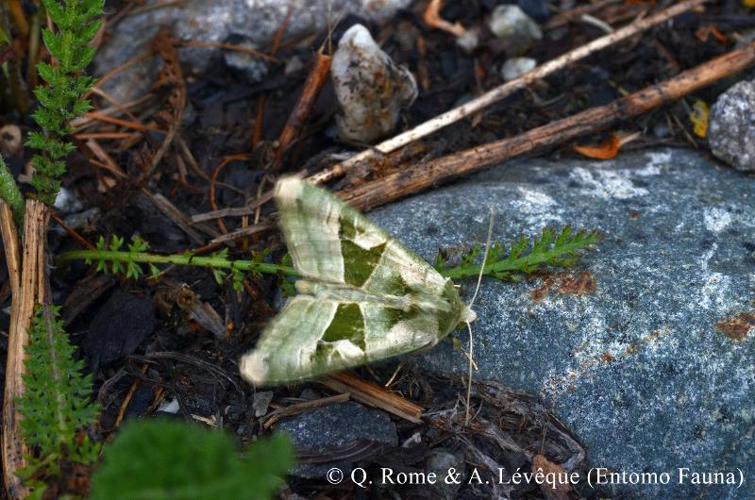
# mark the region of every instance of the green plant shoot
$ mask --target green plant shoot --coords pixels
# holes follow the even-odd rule
[[[42,130],[30,134],[26,144],[39,151],[30,161],[35,171],[32,182],[40,200],[52,205],[60,188],[61,180],[66,170],[65,160],[76,147],[65,138],[71,133],[69,122],[89,110],[91,105],[84,97],[94,83],[94,79],[82,73],[93,59],[96,50],[90,45],[100,28],[105,0],[42,0],[54,28],[43,31],[43,41],[53,59],[52,64],[38,63],[37,70],[46,85],[33,90],[40,105],[32,116]]]

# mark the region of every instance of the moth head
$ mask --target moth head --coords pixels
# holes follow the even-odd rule
[[[268,366],[267,359],[265,358],[257,352],[253,352],[242,356],[240,364],[240,372],[243,378],[257,387],[263,385],[266,381],[269,369]]]
[[[292,205],[298,197],[300,197],[302,191],[305,185],[305,181],[295,176],[284,176],[276,183],[274,196],[278,203],[285,205]]]

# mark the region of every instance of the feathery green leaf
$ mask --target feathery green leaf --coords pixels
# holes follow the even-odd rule
[[[127,424],[119,433],[112,444],[106,448],[103,466],[93,475],[92,500],[120,498],[181,499],[207,498],[253,498],[262,500],[271,498],[283,484],[282,478],[294,462],[293,447],[284,435],[276,435],[269,439],[256,441],[244,456],[239,455],[230,436],[223,432],[166,420],[151,420]]]
[[[599,240],[599,234],[594,231],[574,231],[567,225],[559,234],[550,228],[544,228],[540,235],[530,240],[523,236],[511,243],[507,255],[505,246],[498,243],[492,243],[484,269],[483,275],[502,280],[517,281],[524,275],[537,272],[547,267],[569,267],[575,264],[583,252],[597,244]],[[443,257],[436,258],[436,268],[445,276],[455,279],[477,276],[480,272],[482,249],[481,245],[475,245],[461,257],[459,265],[450,268]]]

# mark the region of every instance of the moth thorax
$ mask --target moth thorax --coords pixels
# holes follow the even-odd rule
[[[469,307],[465,305],[463,309],[461,314],[461,318],[460,318],[462,322],[470,323],[476,320],[477,316],[476,312]]]
[[[315,284],[309,281],[303,279],[299,279],[294,283],[296,291],[300,294],[311,295],[315,295]]]

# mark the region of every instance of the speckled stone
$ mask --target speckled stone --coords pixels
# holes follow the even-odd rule
[[[706,498],[748,498],[755,480],[755,293],[755,180],[683,149],[627,154],[611,162],[529,160],[511,163],[454,185],[409,199],[372,213],[371,218],[431,262],[438,249],[485,241],[490,205],[498,211],[493,238],[508,241],[521,234],[534,235],[546,226],[597,229],[605,236],[597,250],[587,254],[571,275],[581,279],[582,288],[558,275],[550,279],[549,292],[540,278],[516,284],[485,280],[475,307],[479,319],[474,323],[477,378],[497,380],[513,388],[538,394],[583,441],[592,465],[620,472],[669,472],[669,485],[616,485],[615,494],[647,498],[677,498],[699,495]],[[464,356],[447,341],[415,359],[417,365],[430,371],[463,373],[468,369]],[[750,487],[678,484],[679,467],[701,472],[734,472],[739,481],[738,467],[749,477]],[[468,296],[475,280],[463,283]],[[466,345],[466,331],[454,334]]]
[[[336,119],[339,136],[343,139],[355,142],[370,143],[392,131],[398,122],[402,109],[408,108],[414,101],[418,93],[416,81],[408,68],[395,64],[388,54],[382,51],[371,35],[368,29],[360,24],[354,24],[342,35],[332,59],[331,78],[339,109]]]
[[[755,172],[755,79],[748,81],[742,81],[736,84],[719,96],[711,110],[708,137],[711,150],[716,157],[729,164],[738,170]]]

